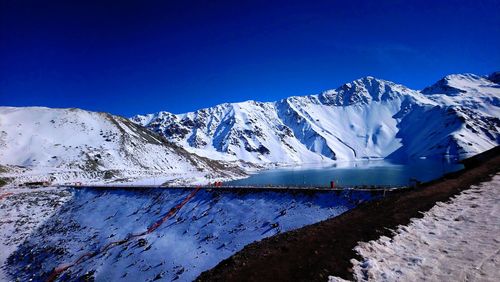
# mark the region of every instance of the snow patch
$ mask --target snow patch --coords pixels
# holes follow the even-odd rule
[[[384,236],[375,241],[359,243],[355,250],[362,257],[362,261],[352,259],[355,281],[420,281],[424,280],[439,281],[498,281],[500,274],[500,240],[498,236],[500,232],[500,175],[498,174],[490,181],[470,188],[446,203],[438,203],[420,219],[413,219],[409,225],[399,227],[394,238],[389,238]],[[331,277],[329,281],[340,281],[335,277]]]

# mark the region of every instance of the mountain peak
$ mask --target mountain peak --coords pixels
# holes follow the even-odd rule
[[[377,78],[372,76],[364,76],[347,83],[344,84],[337,88],[337,89],[342,88],[346,86],[348,87],[353,86],[359,86],[367,88],[374,84],[395,84],[395,83],[382,79]]]
[[[491,84],[491,82],[484,78],[474,74],[468,73],[461,74],[451,74],[444,77],[432,85],[423,89],[420,93],[427,94],[445,94],[451,96],[455,96],[467,92],[471,89],[477,88],[478,86],[483,85]]]
[[[328,105],[345,106],[360,103],[368,103],[371,101],[382,101],[391,100],[410,92],[411,90],[401,85],[385,80],[376,78],[372,76],[366,76],[345,84],[334,90],[328,90],[319,95],[319,98],[321,102]]]

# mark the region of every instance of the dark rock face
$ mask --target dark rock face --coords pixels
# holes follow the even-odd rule
[[[269,154],[270,152],[270,150],[261,144],[256,148],[253,147],[247,143],[245,145],[245,149],[249,152],[257,152],[262,155]]]
[[[187,129],[178,125],[180,124],[171,124],[168,126],[163,130],[163,135],[164,133],[165,137],[177,137],[184,138],[190,131]],[[159,131],[157,130],[153,130],[157,132]]]

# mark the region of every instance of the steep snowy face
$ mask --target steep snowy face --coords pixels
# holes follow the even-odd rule
[[[247,102],[221,105],[185,114],[175,115],[163,112],[151,115],[133,117],[132,120],[153,130],[191,151],[210,158],[240,160],[256,163],[301,163],[372,158],[396,158],[439,157],[450,155],[461,157],[483,151],[499,144],[500,86],[491,80],[470,74],[448,76],[420,92],[395,83],[370,77],[362,78],[346,84],[334,90],[329,90],[317,95],[290,97],[273,103]]]
[[[470,108],[458,106],[441,106],[417,105],[408,114],[404,116],[398,126],[399,130],[396,137],[401,139],[403,146],[390,155],[389,158],[394,158],[441,157],[447,156],[464,157],[479,153],[492,148],[500,144],[500,121],[498,117],[490,116],[479,111],[471,110]]]
[[[172,116],[161,113],[156,114],[149,123],[142,123],[144,116],[133,117],[133,121],[138,122],[159,133],[191,151],[214,159],[241,160],[257,163],[282,162],[300,162],[306,159],[301,159],[300,155],[320,162],[321,157],[311,152],[293,136],[292,130],[279,119],[275,103],[263,103],[250,101],[239,103],[225,104],[184,114]]]
[[[500,85],[489,79],[470,74],[457,74],[448,76],[421,91],[425,96],[437,104],[433,107],[424,103],[424,104],[417,106],[402,119],[397,137],[401,137],[404,146],[392,154],[392,157],[406,155],[411,157],[444,155],[461,156],[475,154],[489,149],[500,144]],[[494,79],[494,74],[488,77]]]
[[[22,108],[0,107],[0,163],[4,165],[12,165],[25,167],[33,171],[45,171],[49,173],[60,182],[77,178],[99,179],[108,181],[132,177],[133,178],[155,175],[179,175],[188,173],[195,177],[201,177],[209,175],[214,177],[222,175],[218,168],[222,165],[191,154],[176,145],[172,144],[161,137],[127,119],[104,113],[89,112],[77,109],[54,109],[34,107]]]
[[[433,85],[426,88],[421,92],[429,98],[439,103],[444,105],[466,107],[483,112],[489,115],[498,117],[500,113],[499,109],[500,105],[500,85],[493,80],[498,79],[498,74],[494,73],[487,78],[481,77],[471,74],[460,74],[448,75]]]
[[[414,104],[420,101],[433,102],[422,95],[401,85],[371,77],[366,77],[344,85],[335,90],[330,90],[318,95],[299,97],[293,97],[277,102],[278,114],[283,123],[292,129],[295,137],[311,151],[320,155],[325,159],[338,160],[349,160],[371,158],[384,158],[401,146],[400,140],[395,138],[398,128],[398,119],[396,115],[405,109],[401,107],[406,103]]]

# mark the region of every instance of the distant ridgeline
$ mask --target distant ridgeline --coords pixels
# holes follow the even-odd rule
[[[397,159],[457,157],[461,159],[487,150],[500,144],[500,72],[485,77],[469,74],[449,75],[421,91],[416,91],[395,83],[371,77],[365,77],[343,85],[335,90],[329,90],[317,95],[293,97],[274,102],[257,102],[227,103],[189,113],[175,115],[167,112],[134,116],[131,120],[156,132],[191,152],[210,158],[226,160],[241,160],[258,164],[281,163],[306,163],[377,158]]]
[[[54,109],[39,107],[16,108],[12,107],[0,107],[0,175],[0,179],[8,179],[15,184],[36,185],[44,185],[48,183],[88,182],[98,180],[107,182],[116,181],[126,182],[136,179],[151,178],[163,181],[199,181],[214,178],[233,178],[242,174],[241,170],[220,162],[207,159],[190,153],[155,133],[124,118],[104,113],[91,112],[78,109]]]

